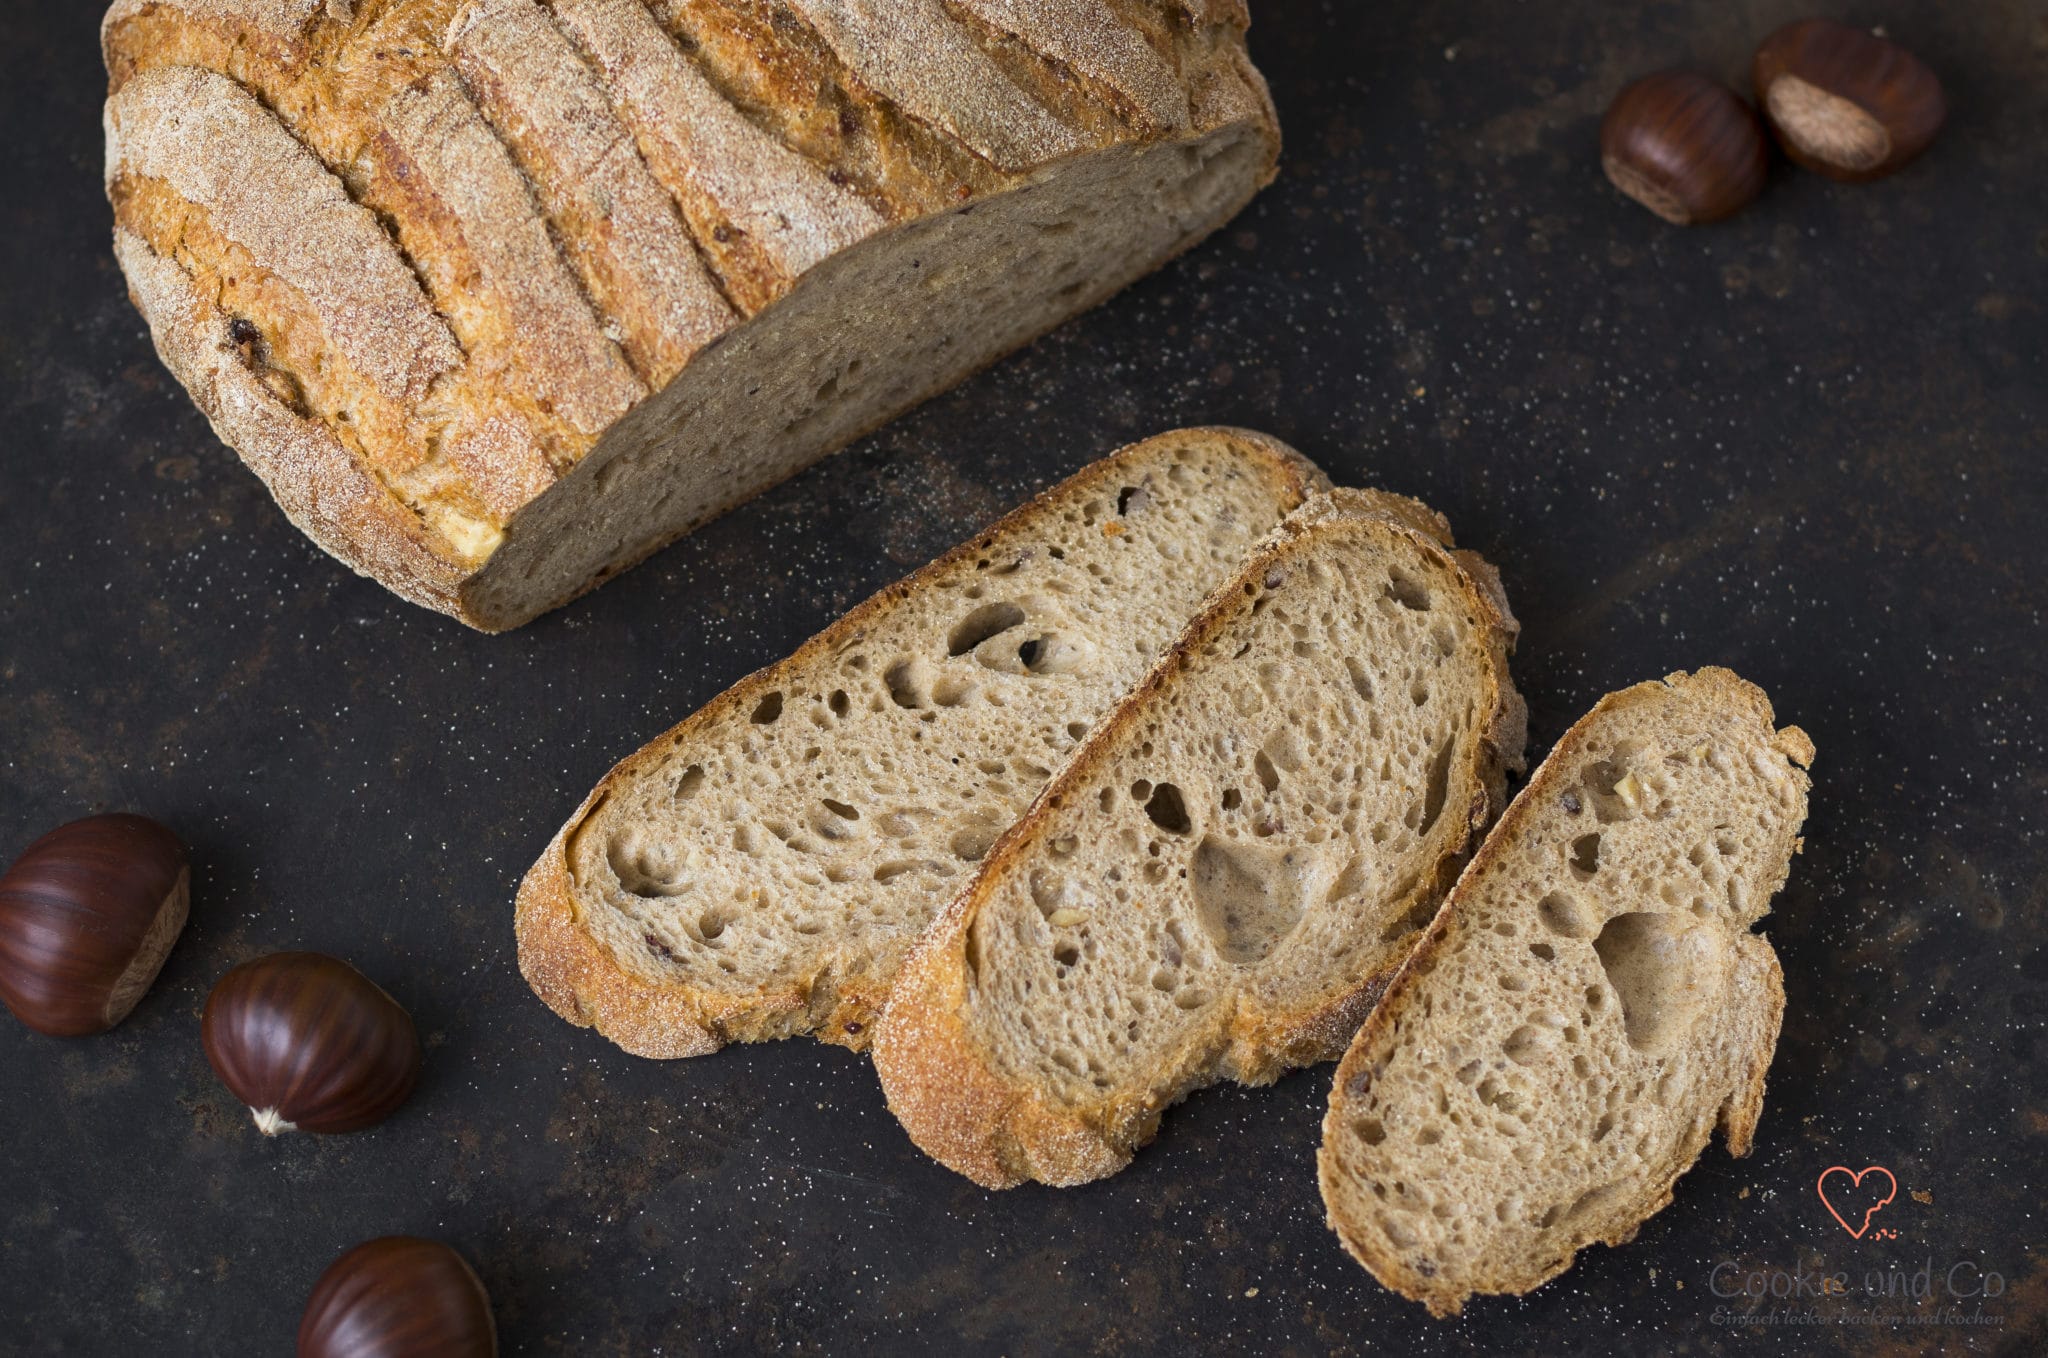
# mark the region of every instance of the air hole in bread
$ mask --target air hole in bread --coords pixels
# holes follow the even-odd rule
[[[982,858],[1000,835],[1003,827],[992,820],[978,820],[955,832],[948,841],[948,847],[955,857],[968,862],[977,862]]]
[[[1426,896],[1411,905],[1383,929],[1381,936],[1382,942],[1392,943],[1407,935],[1426,927],[1434,917],[1437,901],[1431,897]],[[1396,898],[1405,895],[1414,886],[1412,881],[1394,894]]]
[[[686,802],[695,796],[701,788],[705,778],[705,772],[701,764],[693,764],[682,773],[675,784],[673,799],[678,804]]]
[[[1364,888],[1369,877],[1365,858],[1361,855],[1352,855],[1325,894],[1326,902],[1335,902],[1356,894]]]
[[[1061,906],[1065,897],[1065,881],[1062,876],[1042,869],[1032,871],[1029,880],[1029,891],[1035,905],[1043,916],[1050,918]]]
[[[1565,1219],[1571,1220],[1596,1211],[1626,1193],[1626,1184],[1610,1183],[1589,1190],[1578,1197],[1565,1212]]]
[[[861,818],[859,810],[848,804],[829,798],[822,798],[821,805],[835,816],[848,821],[857,821]]]
[[[997,602],[980,606],[971,612],[950,631],[948,638],[948,655],[958,657],[975,650],[988,640],[1024,623],[1025,612],[1012,602]]]
[[[1127,487],[1120,491],[1117,503],[1117,512],[1121,516],[1142,512],[1148,507],[1149,495],[1143,487]]]
[[[1455,751],[1455,739],[1448,737],[1441,742],[1430,763],[1418,834],[1427,834],[1437,822],[1445,803],[1452,758]]]
[[[1415,611],[1428,611],[1431,606],[1431,596],[1426,586],[1405,572],[1397,569],[1390,571],[1384,591],[1385,597],[1408,609]]]
[[[629,832],[614,837],[607,846],[607,860],[621,888],[631,895],[654,899],[681,895],[685,889],[672,848]]]
[[[1555,949],[1549,944],[1540,942],[1530,945],[1529,951],[1536,957],[1545,961],[1554,961],[1556,956]]]
[[[957,707],[966,702],[977,691],[974,684],[954,676],[946,675],[938,678],[931,688],[931,700],[937,706],[943,708]]]
[[[1585,881],[1591,879],[1598,871],[1602,837],[1600,833],[1594,832],[1574,838],[1570,844],[1568,859],[1570,870],[1576,880]]]
[[[1645,810],[1652,791],[1633,770],[1632,763],[1640,748],[1631,742],[1622,742],[1615,747],[1609,757],[1589,764],[1582,773],[1580,781],[1591,802],[1597,821],[1606,824],[1631,819]]]
[[[1242,801],[1242,793],[1234,787],[1225,790],[1220,798],[1222,810],[1229,811],[1238,809]]]
[[[850,711],[850,699],[845,690],[834,690],[830,695],[828,701],[828,707],[835,716],[842,718],[846,717]]]
[[[1354,657],[1346,656],[1344,662],[1352,686],[1358,695],[1368,703],[1374,702],[1374,689],[1370,677],[1360,663]]]
[[[1200,924],[1224,959],[1239,964],[1263,960],[1296,927],[1304,909],[1302,876],[1294,854],[1247,844],[1237,844],[1206,834],[1192,855],[1190,880]]]
[[[1551,892],[1541,899],[1537,909],[1538,917],[1549,930],[1563,937],[1574,939],[1587,939],[1593,937],[1599,926],[1589,909],[1574,897],[1564,892]]]
[[[1080,950],[1073,942],[1063,942],[1055,947],[1053,951],[1054,958],[1060,966],[1070,968],[1078,964],[1080,957]]]
[[[1627,1041],[1637,1050],[1655,1054],[1670,1050],[1691,1031],[1709,997],[1721,995],[1727,963],[1727,945],[1714,927],[1686,915],[1633,912],[1613,917],[1594,941],[1594,948],[1620,1004]]]
[[[879,883],[888,883],[920,866],[919,862],[908,860],[888,860],[878,865],[872,874],[873,880]]]
[[[773,723],[780,717],[784,703],[784,694],[779,690],[773,690],[761,698],[749,719],[755,724],[764,725]]]
[[[1515,1030],[1503,1043],[1503,1052],[1511,1060],[1523,1066],[1535,1065],[1545,1057],[1555,1044],[1555,1035],[1544,1028],[1534,1025],[1523,1025]]]
[[[1262,749],[1254,757],[1254,773],[1263,791],[1270,794],[1276,789],[1280,781],[1278,772],[1272,761]]]
[[[1152,789],[1144,804],[1147,815],[1159,828],[1172,835],[1181,836],[1190,832],[1192,825],[1180,789],[1172,783],[1161,783]],[[1135,787],[1132,794],[1136,800],[1137,795]]]
[[[923,707],[926,684],[925,666],[915,660],[903,659],[892,664],[884,671],[884,681],[893,702],[902,709],[915,710]]]

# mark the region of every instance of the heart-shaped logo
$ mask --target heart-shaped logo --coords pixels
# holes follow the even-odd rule
[[[1852,1237],[1860,1239],[1869,1231],[1871,1218],[1896,1196],[1896,1180],[1887,1168],[1872,1165],[1860,1171],[1853,1171],[1844,1166],[1828,1167],[1819,1177],[1817,1191],[1824,1206]],[[1851,1226],[1849,1219],[1829,1196],[1829,1178],[1838,1175],[1848,1179],[1848,1184],[1837,1184],[1835,1191],[1852,1214],[1857,1210],[1855,1204],[1866,1201],[1879,1185],[1877,1179],[1882,1179],[1883,1196],[1861,1210],[1861,1219],[1859,1225]],[[1862,1188],[1866,1177],[1872,1177],[1872,1189],[1861,1193],[1853,1191]]]

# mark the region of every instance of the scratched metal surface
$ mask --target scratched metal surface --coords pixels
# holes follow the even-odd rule
[[[157,365],[110,261],[101,195],[94,5],[20,0],[0,13],[0,233],[0,853],[86,809],[136,807],[171,822],[197,855],[193,923],[140,1011],[106,1038],[58,1043],[0,1023],[0,1352],[82,1354],[283,1352],[312,1279],[345,1246],[390,1231],[445,1237],[477,1261],[512,1353],[876,1352],[1083,1353],[2042,1351],[2048,1340],[2042,1209],[2048,1143],[2043,595],[2048,566],[2048,13],[2031,0],[1847,6],[1907,39],[1947,77],[1955,113],[1931,156],[1891,182],[1852,190],[1781,170],[1764,201],[1724,228],[1671,230],[1607,190],[1591,149],[1599,109],[1627,76],[1678,60],[1737,77],[1753,41],[1796,10],[1780,0],[1544,5],[1491,0],[1259,4],[1255,42],[1290,137],[1283,178],[1237,223],[1159,276],[568,609],[503,639],[473,636],[346,574],[294,533]],[[1311,1166],[1329,1070],[1191,1098],[1128,1172],[1085,1190],[986,1194],[919,1157],[888,1115],[862,1059],[799,1041],[666,1066],[632,1059],[546,1013],[516,975],[509,911],[514,882],[573,802],[616,757],[873,590],[1113,444],[1176,424],[1219,419],[1273,429],[1338,475],[1424,496],[1501,569],[1526,630],[1516,665],[1539,753],[1603,691],[1677,668],[1724,662],[1761,683],[1820,746],[1807,848],[1770,920],[1791,998],[1756,1154],[1736,1163],[1716,1144],[1628,1248],[1593,1248],[1556,1284],[1440,1323],[1378,1289],[1325,1231]],[[355,961],[413,1010],[430,1048],[418,1096],[374,1133],[265,1142],[207,1071],[196,1037],[206,987],[234,961],[277,948],[326,949]],[[1714,1323],[1713,1268],[1813,1262],[1847,1270],[1967,1262],[2007,1279],[1997,1326],[1740,1328]],[[1812,1184],[1833,1163],[1895,1170],[1897,1242],[1852,1241],[1823,1214]]]

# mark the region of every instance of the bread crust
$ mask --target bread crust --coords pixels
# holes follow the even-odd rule
[[[1523,711],[1505,659],[1514,630],[1495,576],[1485,585],[1463,570],[1444,519],[1420,502],[1379,491],[1340,489],[1312,501],[1272,532],[1234,578],[1222,585],[1140,685],[1103,720],[988,854],[981,867],[931,927],[902,967],[877,1038],[875,1060],[890,1107],[920,1149],[988,1189],[1009,1188],[1030,1180],[1061,1187],[1089,1182],[1120,1170],[1154,1134],[1163,1110],[1197,1088],[1226,1078],[1257,1086],[1297,1066],[1336,1058],[1373,1005],[1396,967],[1379,968],[1315,1009],[1248,1013],[1239,1008],[1180,1053],[1166,1093],[1116,1093],[1086,1104],[1069,1104],[997,1069],[962,1017],[966,994],[965,946],[969,930],[998,882],[1023,860],[1058,800],[1071,795],[1093,771],[1090,752],[1108,750],[1243,605],[1245,583],[1260,581],[1329,523],[1363,520],[1384,524],[1456,571],[1468,583],[1467,601],[1493,639],[1487,724],[1474,745],[1479,787],[1466,810],[1466,834],[1448,843],[1426,889],[1440,893],[1505,800],[1505,772],[1522,767]]]
[[[1201,12],[1174,26],[1071,0],[1024,8],[989,0],[958,9],[933,0],[880,8],[871,0],[772,0],[776,30],[808,36],[779,50],[744,96],[697,71],[710,57],[669,41],[684,21],[659,2],[625,11],[588,0],[566,17],[510,0],[397,0],[375,7],[330,0],[115,0],[102,26],[113,108],[133,82],[206,79],[247,93],[265,132],[302,145],[322,196],[346,200],[377,237],[372,251],[334,239],[337,215],[268,242],[308,266],[372,255],[438,284],[403,353],[319,288],[336,346],[360,362],[294,424],[212,421],[282,501],[328,498],[325,486],[282,487],[308,466],[331,483],[330,458],[305,459],[300,426],[315,427],[357,464],[358,489],[382,488],[390,517],[416,519],[427,559],[352,536],[332,515],[320,546],[404,596],[491,632],[561,604],[797,467],[732,485],[708,512],[621,545],[599,575],[508,609],[491,557],[530,508],[554,495],[580,497],[565,475],[710,346],[748,343],[749,327],[804,289],[815,264],[879,241],[894,226],[938,218],[1033,188],[1096,151],[1183,147],[1192,155],[1250,128],[1266,152],[1243,198],[1270,179],[1279,141],[1270,101],[1243,53],[1241,14]],[[452,228],[445,220],[448,171],[516,175],[520,197],[545,204],[545,219],[496,210]],[[219,179],[242,146],[187,138],[175,109],[155,100],[126,134]],[[515,144],[528,163],[450,142],[449,106],[477,99],[491,114],[483,135]],[[688,24],[711,24],[725,47],[746,47],[749,5],[694,5]],[[467,158],[426,185],[393,136],[409,114],[413,144]],[[345,416],[374,380],[389,448],[369,448]],[[665,136],[663,90],[732,106]],[[801,449],[805,462],[827,454],[901,412],[864,419]],[[789,141],[816,99],[843,107],[819,140]],[[539,253],[533,288],[516,288],[486,266]],[[534,237],[486,260],[470,253],[507,242],[461,239],[484,228]],[[272,177],[236,175],[242,203],[271,202]],[[120,227],[149,239],[121,204],[133,175],[110,186]],[[1217,226],[1227,213],[1194,224],[1150,268]],[[146,313],[156,287],[132,288],[154,333],[178,327]],[[204,260],[187,277],[208,297],[217,281]],[[1099,297],[1079,292],[1040,332]],[[262,215],[297,227],[280,193]],[[254,313],[230,318],[266,330],[276,318]],[[574,337],[567,350],[540,341],[543,330]],[[616,342],[641,366],[645,385],[622,363]],[[489,332],[480,348],[457,313]],[[259,287],[274,266],[256,250]],[[576,34],[606,50],[575,52]]]
[[[1541,799],[1551,796],[1553,771],[1575,768],[1598,729],[1600,718],[1630,706],[1663,699],[1673,687],[1695,691],[1709,703],[1733,705],[1770,734],[1770,746],[1801,770],[1811,765],[1815,752],[1809,736],[1797,726],[1776,727],[1773,708],[1763,691],[1726,668],[1706,667],[1691,673],[1679,672],[1608,694],[1562,736],[1466,866],[1459,883],[1475,881],[1512,848],[1523,825]],[[1336,1070],[1318,1158],[1318,1175],[1326,1205],[1335,1202],[1333,1140],[1344,1134],[1341,1118],[1346,1089],[1370,1076],[1367,1066],[1380,1042],[1403,1023],[1424,977],[1432,971],[1464,906],[1456,887],[1387,986],[1385,994],[1352,1041]],[[1754,1049],[1736,1089],[1715,1116],[1732,1156],[1747,1156],[1761,1112],[1768,1072],[1786,1003],[1782,971],[1773,950],[1764,938],[1745,932],[1736,942],[1736,967],[1762,1007],[1764,1040]],[[1352,1230],[1332,1207],[1327,1220],[1348,1253],[1392,1291],[1423,1304],[1437,1317],[1455,1315],[1474,1292],[1525,1294],[1567,1270],[1576,1257],[1576,1250],[1521,1273],[1452,1282],[1420,1275],[1402,1259],[1377,1248],[1374,1241]],[[1587,1243],[1626,1244],[1644,1222],[1671,1203],[1674,1183],[1696,1160],[1708,1138],[1704,1130],[1639,1211],[1625,1204],[1608,1226],[1593,1228]],[[1763,904],[1783,885],[1782,873]]]
[[[115,247],[137,308],[147,317],[158,356],[187,389],[222,440],[244,450],[244,458],[269,489],[292,522],[323,548],[414,602],[442,611],[457,610],[463,574],[417,516],[405,511],[326,428],[295,415],[255,376],[231,334],[231,319],[201,296],[184,270],[129,231],[116,228]]]
[[[746,677],[613,768],[559,830],[521,884],[515,911],[521,971],[542,1001],[569,1022],[592,1027],[631,1053],[658,1058],[704,1055],[731,1041],[755,1041],[813,1031],[822,1039],[862,1051],[868,1046],[887,996],[842,979],[830,989],[837,995],[831,1008],[822,1008],[823,976],[804,977],[783,990],[738,996],[675,982],[624,963],[579,923],[569,864],[572,840],[612,791],[700,729],[753,709],[764,694],[788,682],[785,676],[836,653],[865,630],[872,618],[925,587],[926,581],[1012,537],[1026,535],[1034,523],[1117,482],[1127,464],[1146,458],[1163,442],[1181,446],[1200,438],[1224,441],[1264,462],[1297,504],[1329,484],[1321,469],[1284,443],[1253,430],[1213,426],[1172,431],[1119,450],[1050,488],[921,569],[868,598],[787,658]]]

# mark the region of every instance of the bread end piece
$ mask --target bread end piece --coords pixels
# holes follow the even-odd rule
[[[1564,735],[1487,839],[1338,1066],[1317,1161],[1329,1224],[1348,1252],[1387,1287],[1441,1317],[1457,1314],[1473,1293],[1524,1294],[1564,1272],[1587,1244],[1625,1245],[1648,1218],[1671,1203],[1675,1182],[1696,1160],[1717,1125],[1732,1157],[1746,1156],[1752,1147],[1785,1005],[1783,971],[1768,940],[1748,931],[1766,912],[1800,846],[1813,744],[1798,726],[1779,728],[1765,692],[1725,668],[1709,667],[1611,693]],[[1576,1197],[1558,1197],[1558,1186],[1536,1187],[1528,1166],[1495,1165],[1499,1196],[1492,1206],[1502,1236],[1534,1224],[1538,1238],[1519,1255],[1439,1265],[1431,1255],[1432,1241],[1385,1220],[1417,1208],[1401,1194],[1441,1179],[1452,1159],[1450,1131],[1425,1110],[1433,1168],[1393,1187],[1375,1180],[1370,1196],[1357,1159],[1361,1141],[1374,1148],[1417,1133],[1413,1108],[1393,1098],[1364,1107],[1378,1086],[1413,1080],[1395,1067],[1403,1043],[1462,1061],[1479,1021],[1430,1003],[1430,977],[1454,969],[1460,951],[1519,950],[1533,934],[1553,964],[1564,964],[1568,949],[1608,938],[1607,926],[1630,911],[1552,922],[1550,881],[1512,881],[1500,892],[1501,878],[1517,870],[1512,855],[1527,842],[1544,843],[1544,818],[1556,804],[1574,816],[1591,795],[1581,783],[1581,765],[1595,752],[1617,760],[1616,747],[1644,731],[1637,712],[1683,705],[1672,732],[1707,730],[1710,740],[1745,737],[1752,747],[1744,761],[1785,813],[1745,891],[1733,888],[1742,864],[1727,870],[1727,949],[1710,1041],[1725,1043],[1725,1090],[1661,1145],[1639,1184],[1620,1177],[1598,1182],[1612,1167],[1597,1163],[1599,1141],[1628,1135],[1639,1107],[1613,1108],[1592,1127],[1589,1146],[1556,1129],[1537,1164],[1590,1162]],[[1507,1037],[1507,1061],[1480,1059],[1467,1066],[1486,1114],[1529,1107],[1517,1066],[1554,1089],[1572,1086],[1571,1075],[1543,1070],[1551,1040],[1541,1011],[1552,1004],[1539,984],[1517,1017],[1535,1020]],[[1595,1012],[1606,1027],[1573,1050],[1597,1052],[1637,1018],[1626,997]],[[1591,806],[1580,830],[1636,817],[1633,788],[1626,807]],[[1639,886],[1648,917],[1669,909],[1689,930],[1691,918],[1675,913],[1674,897]],[[1669,1049],[1669,1039],[1629,1032],[1623,1057]],[[1669,757],[1697,763],[1717,758],[1703,741]],[[1540,1219],[1524,1191],[1558,1198]],[[1668,1096],[1660,1079],[1650,1101],[1683,1100],[1694,1084]],[[1451,1110],[1467,1116],[1457,1101],[1466,1092],[1453,1086]],[[1558,1223],[1568,1239],[1542,1239]],[[1607,973],[1606,953],[1588,974]],[[1538,1100],[1534,1117],[1551,1111]]]

